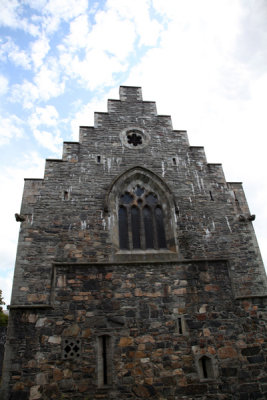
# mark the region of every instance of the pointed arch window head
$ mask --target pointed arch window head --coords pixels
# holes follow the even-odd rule
[[[137,166],[126,171],[114,179],[107,193],[104,206],[105,212],[109,213],[109,218],[110,238],[113,245],[113,256],[119,259],[125,259],[129,256],[131,260],[136,260],[148,256],[158,258],[160,253],[169,258],[177,256],[178,248],[176,237],[177,207],[175,203],[175,199],[170,189],[164,180],[154,173],[143,167]],[[146,254],[142,253],[146,250]]]
[[[144,186],[137,185],[130,191],[126,191],[120,195],[119,200],[118,222],[119,228],[119,241],[120,249],[136,250],[141,249],[167,249],[165,231],[163,210],[157,195]]]

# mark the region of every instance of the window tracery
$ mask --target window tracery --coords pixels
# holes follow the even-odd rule
[[[126,191],[120,195],[119,202],[118,220],[119,226],[119,239],[120,249],[134,250],[141,249],[163,249],[167,248],[166,241],[164,221],[162,206],[158,195],[148,189],[144,186],[136,185],[130,192]]]

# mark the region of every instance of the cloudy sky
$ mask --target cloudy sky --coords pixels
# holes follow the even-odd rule
[[[0,22],[0,148],[1,219],[0,232],[0,285],[7,303],[9,304],[19,225],[15,222],[14,213],[19,212],[23,186],[23,178],[42,178],[45,158],[61,158],[63,141],[78,141],[78,125],[93,125],[93,111],[106,111],[107,98],[118,98],[119,85],[143,86],[143,99],[157,101],[158,114],[171,114],[174,129],[187,129],[191,145],[204,145],[208,162],[222,162],[227,181],[242,181],[252,213],[256,214],[255,228],[264,260],[267,266],[267,182],[264,161],[266,157],[267,109],[267,0],[23,0],[0,0],[1,9]]]

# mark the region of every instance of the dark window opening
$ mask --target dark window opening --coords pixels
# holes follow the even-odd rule
[[[152,205],[153,205],[157,204],[158,200],[156,195],[152,193],[149,193],[147,197],[146,195],[146,200],[147,204]]]
[[[68,191],[64,191],[64,200],[69,200],[69,192]]]
[[[133,197],[130,193],[126,192],[125,194],[121,196],[121,203],[124,204],[128,204],[132,203],[133,199]]]
[[[166,249],[167,245],[165,231],[163,211],[161,207],[160,202],[156,194],[152,192],[146,192],[146,189],[138,185],[130,191],[125,191],[119,198],[119,210],[118,214],[119,236],[119,241],[120,249],[127,249],[131,250],[140,249]]]
[[[210,379],[214,378],[214,374],[212,362],[212,359],[206,356],[204,356],[199,359],[199,365],[201,377],[203,379]]]
[[[131,144],[136,147],[137,146],[142,144],[142,137],[137,130],[135,134],[135,131],[133,131],[127,135],[127,140],[129,144]]]
[[[179,334],[183,334],[183,330],[182,319],[181,317],[178,317],[178,332]]]
[[[235,201],[238,202],[238,198],[237,198],[235,190],[234,192],[233,190]]]
[[[119,236],[120,248],[123,249],[129,249],[128,227],[128,219],[127,210],[124,206],[120,206],[119,211]]]
[[[81,343],[80,339],[76,340],[66,339],[64,339],[63,344],[63,357],[64,359],[79,358],[81,353]]]
[[[210,200],[214,201],[214,199],[211,191],[209,191],[210,196]]]
[[[108,382],[107,375],[107,338],[106,336],[102,336],[102,350],[103,368],[103,383],[105,386]]]
[[[167,247],[165,223],[163,211],[160,202],[160,200],[156,194],[139,185],[138,185],[130,190],[126,191],[119,196],[119,210],[118,214],[119,236],[119,241],[120,249],[134,250],[141,249],[166,249]]]
[[[173,161],[173,165],[177,165],[176,158],[173,158],[172,161]]]
[[[155,210],[155,214],[156,226],[157,233],[158,247],[161,248],[166,248],[166,240],[164,226],[163,219],[163,215],[162,210],[158,205]]]
[[[98,385],[101,386],[106,385],[110,385],[112,380],[111,377],[112,377],[111,372],[111,340],[110,336],[106,335],[103,335],[98,337]]]
[[[101,161],[101,156],[97,156],[97,163],[100,163]]]
[[[139,249],[141,248],[140,233],[140,210],[136,206],[132,206],[131,210],[131,214],[132,234],[132,239],[133,249]]]
[[[143,210],[144,221],[145,237],[146,248],[154,248],[154,242],[153,225],[151,209],[147,206],[145,206]]]
[[[142,195],[144,192],[144,188],[142,188],[138,185],[136,188],[135,193],[138,197],[142,196]]]

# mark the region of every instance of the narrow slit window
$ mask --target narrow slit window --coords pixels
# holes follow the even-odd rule
[[[98,385],[101,386],[110,385],[112,381],[111,368],[111,340],[110,336],[106,335],[103,335],[98,337]]]
[[[214,374],[212,362],[212,359],[206,356],[204,356],[199,359],[199,361],[200,377],[203,379],[212,379],[214,378]]]
[[[63,198],[64,196],[64,200],[69,200],[69,191],[64,191]]]
[[[178,324],[178,332],[179,334],[183,334],[183,330],[182,317],[178,317],[178,322],[177,320]]]
[[[132,206],[131,209],[131,214],[132,234],[132,239],[133,249],[139,249],[141,248],[140,227],[140,209],[135,206]]]
[[[120,248],[123,249],[129,249],[128,227],[128,219],[127,210],[124,206],[120,206],[119,211],[119,236]]]
[[[234,192],[233,190],[235,201],[238,202],[238,198],[237,198],[235,190]]]
[[[210,196],[210,200],[213,201],[214,201],[214,199],[211,191],[209,191]]]
[[[101,161],[101,156],[97,156],[97,163],[100,163]]]
[[[173,161],[173,165],[176,166],[177,165],[176,158],[173,158],[172,161]]]

